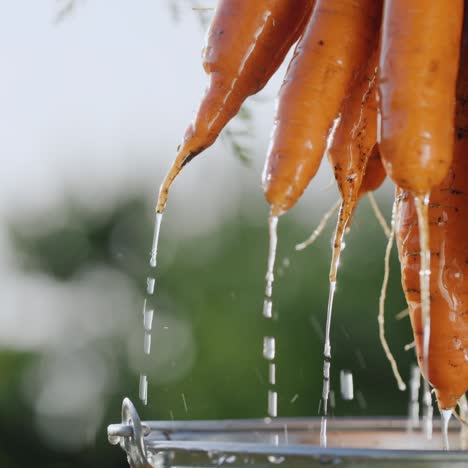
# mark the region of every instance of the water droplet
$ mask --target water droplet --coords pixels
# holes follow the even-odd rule
[[[154,312],[153,310],[145,310],[144,313],[144,327],[147,332],[151,332],[152,328],[152,324]]]
[[[465,348],[464,351],[464,358],[467,362],[468,360],[468,348]]]
[[[270,363],[269,366],[269,382],[271,385],[275,385],[276,381],[276,367],[275,363]]]
[[[147,376],[143,374],[140,375],[139,390],[139,397],[140,399],[143,403],[145,406],[147,403],[147,391],[148,383]]]
[[[447,451],[449,450],[449,446],[448,429],[450,420],[451,418],[452,412],[451,408],[447,410],[441,410],[441,414],[443,422],[443,426],[442,430],[443,434],[443,450]]]
[[[153,238],[151,253],[150,262],[150,266],[154,268],[156,267],[157,263],[157,255],[160,231],[162,219],[162,213],[156,213]]]
[[[285,457],[279,456],[269,455],[268,457],[267,455],[267,460],[272,464],[280,464],[284,462],[285,461]]]
[[[425,435],[428,440],[432,440],[433,420],[433,414],[432,397],[430,389],[429,384],[425,379],[423,386],[424,387],[423,394],[423,426]]]
[[[277,392],[269,390],[268,393],[268,415],[271,417],[277,417]]]
[[[327,417],[323,416],[321,419],[320,441],[320,446],[322,447],[326,447],[327,445]]]
[[[147,280],[147,293],[151,295],[154,293],[155,283],[155,278],[151,277],[148,277]]]
[[[151,350],[151,336],[149,333],[145,333],[144,338],[144,353],[148,355],[149,355]]]
[[[343,400],[352,400],[354,399],[353,376],[350,370],[340,370],[340,385],[341,393]]]
[[[421,378],[420,368],[416,365],[411,366],[411,373],[409,385],[409,401],[408,422],[408,426],[410,429],[419,426],[419,394]]]
[[[272,303],[271,299],[265,299],[263,309],[263,316],[267,318],[272,318]]]
[[[462,341],[457,337],[453,337],[452,339],[454,347],[456,350],[460,350],[462,347]]]
[[[269,360],[273,360],[275,357],[275,338],[273,337],[269,337],[265,336],[264,338],[263,351],[263,355],[265,359]]]

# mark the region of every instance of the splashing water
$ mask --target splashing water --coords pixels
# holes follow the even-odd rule
[[[151,277],[148,277],[147,280],[147,293],[150,295],[154,294],[155,282],[155,278]]]
[[[272,287],[274,279],[274,268],[276,256],[277,244],[277,233],[278,217],[272,215],[269,219],[269,249],[266,278],[265,297],[271,301],[272,297]]]
[[[271,385],[275,385],[276,383],[276,364],[274,363],[270,363],[269,366],[269,384]]]
[[[144,354],[148,356],[151,351],[152,331],[152,327],[154,312],[154,308],[148,308],[148,297],[153,295],[155,290],[156,280],[154,276],[148,276],[146,280],[146,289],[147,297],[145,297],[143,304],[143,321],[144,335],[143,348]],[[155,268],[157,264],[157,257],[160,229],[161,229],[162,213],[156,213],[151,251],[149,264],[151,268]],[[139,392],[139,398],[146,406],[148,399],[148,379],[145,373],[140,373]]]
[[[423,369],[426,379],[429,379],[429,354],[430,332],[430,276],[431,272],[430,268],[431,258],[429,236],[429,222],[428,217],[429,195],[423,197],[415,196],[415,205],[417,214],[419,234],[420,252],[420,289],[421,315],[423,327],[423,345],[422,349],[423,359]]]
[[[452,415],[452,411],[451,409],[447,409],[445,410],[441,410],[442,421],[443,423],[442,427],[443,441],[443,450],[448,451],[449,449],[449,440],[448,433],[449,423]]]
[[[276,348],[276,341],[274,337],[269,337],[265,336],[264,338],[263,351],[263,357],[269,361],[274,360],[275,356]]]
[[[277,231],[278,217],[269,216],[269,250],[267,268],[265,290],[265,295],[263,309],[263,317],[268,320],[273,320],[273,315],[272,311],[273,307],[272,298],[274,275],[274,270],[277,246]],[[276,356],[276,338],[273,336],[264,336],[263,343],[263,358],[268,361],[268,382],[270,387],[267,394],[267,411],[268,417],[272,418],[277,417],[278,411],[278,394],[275,389],[276,381],[276,365],[274,361]],[[272,434],[272,445],[279,445],[279,434]],[[271,456],[270,463],[278,463],[277,457]]]
[[[336,286],[336,280],[334,281],[330,281],[327,314],[324,349],[323,356],[324,356],[323,369],[323,384],[322,389],[323,415],[321,420],[320,443],[321,447],[327,447],[327,428],[328,406],[328,400],[330,389],[330,378],[331,356],[330,330],[331,322],[331,317]]]
[[[419,398],[420,384],[421,376],[419,368],[416,364],[411,367],[411,375],[409,383],[409,397],[408,420],[408,429],[412,430],[413,429],[419,426],[419,411],[420,407],[419,402]]]
[[[350,218],[351,212],[349,208],[349,203],[343,201],[340,207],[337,224],[333,239],[333,244],[332,257],[329,276],[329,293],[327,309],[323,358],[323,382],[322,391],[323,413],[321,422],[320,441],[320,447],[327,447],[327,429],[328,403],[330,391],[331,344],[330,334],[333,305],[336,289],[337,275],[341,253],[345,246],[344,239],[344,235]]]
[[[277,417],[277,398],[278,396],[276,391],[269,390],[268,393],[268,416],[272,417]]]
[[[349,401],[354,399],[354,395],[353,376],[352,372],[348,370],[340,370],[340,387],[341,393],[343,400],[347,400]],[[330,403],[333,408],[331,400],[332,394],[330,391]]]
[[[153,239],[151,253],[150,262],[150,266],[154,268],[156,267],[157,263],[157,258],[159,238],[160,231],[163,213],[156,213]]]
[[[428,440],[432,440],[433,420],[433,412],[432,397],[429,382],[424,378],[423,391],[423,427],[425,435]]]
[[[144,339],[144,353],[149,356],[151,349],[151,340],[152,324],[154,311],[152,309],[148,310],[145,308],[143,312],[144,317],[143,318],[143,323],[145,332]]]
[[[139,386],[139,397],[142,402],[146,405],[147,403],[147,394],[148,382],[147,377],[144,373],[140,375]]]

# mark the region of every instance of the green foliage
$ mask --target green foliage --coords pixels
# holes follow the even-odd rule
[[[330,253],[329,230],[305,252],[293,252],[293,245],[308,234],[286,216],[279,222],[280,239],[274,295],[274,322],[268,323],[261,315],[267,248],[267,227],[249,222],[253,213],[242,213],[206,237],[193,238],[180,244],[163,229],[157,278],[156,310],[163,310],[190,323],[195,342],[194,366],[187,375],[170,383],[158,385],[150,380],[148,408],[140,410],[144,419],[208,419],[262,417],[266,414],[267,366],[261,355],[263,335],[273,333],[277,338],[277,372],[280,416],[317,416],[321,389],[322,335],[328,290],[327,276]],[[388,415],[406,413],[407,394],[398,392],[377,337],[377,304],[383,271],[384,237],[364,202],[348,237],[340,271],[332,329],[333,341],[332,384],[336,397],[336,407],[333,412],[340,415]],[[33,237],[17,225],[10,230],[25,268],[46,273],[62,281],[72,281],[76,272],[92,264],[106,264],[122,271],[143,291],[147,271],[148,247],[151,241],[150,209],[140,200],[129,200],[114,211],[98,217],[89,215],[69,205],[69,223]],[[107,444],[104,426],[94,446],[80,453],[60,453],[45,448],[37,434],[31,429],[26,431],[27,452],[22,453],[20,464],[15,458],[19,440],[24,445],[25,427],[34,428],[31,411],[19,398],[22,372],[36,356],[2,352],[0,356],[0,369],[4,384],[0,392],[0,406],[4,444],[0,452],[0,460],[12,467],[34,463],[35,466],[125,466],[123,453]],[[394,257],[387,307],[387,328],[389,340],[405,376],[409,375],[409,364],[415,359],[402,347],[411,340],[408,322],[396,322],[392,316],[405,307],[400,288],[397,262]],[[118,422],[121,398],[127,394],[137,403],[137,377],[127,366],[126,349],[116,336],[113,342],[104,342],[95,345],[112,347],[120,362],[120,378],[107,404],[105,423]],[[342,401],[339,396],[339,371],[344,368],[353,370],[356,390],[360,397],[351,402]],[[159,352],[157,336],[163,331],[154,329],[153,357]],[[177,252],[169,264],[165,258],[165,250]],[[170,306],[163,298],[170,298]]]

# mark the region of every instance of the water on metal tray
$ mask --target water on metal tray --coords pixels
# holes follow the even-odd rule
[[[328,464],[345,468],[369,467],[396,468],[455,468],[468,466],[468,453],[460,450],[460,425],[452,421],[448,433],[451,451],[447,452],[442,451],[441,420],[434,420],[434,437],[428,441],[421,427],[409,428],[407,419],[361,418],[329,418],[328,423],[328,448],[320,448],[320,418],[280,418],[256,420],[202,421],[157,421],[141,422],[137,413],[131,402],[127,398],[123,404],[122,424],[110,425],[108,429],[110,443],[120,443],[128,455],[130,466],[134,468],[198,466],[210,467],[217,466],[250,466],[260,467],[278,464],[285,468],[301,466],[318,467]],[[278,435],[278,445],[271,442],[271,434]]]

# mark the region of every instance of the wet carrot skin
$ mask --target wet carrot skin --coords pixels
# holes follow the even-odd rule
[[[457,102],[457,137],[454,149],[454,159],[448,174],[439,186],[432,190],[429,214],[431,263],[431,333],[429,353],[429,380],[435,388],[440,407],[444,409],[453,408],[458,400],[468,389],[468,178],[468,100],[468,68],[463,74],[465,79],[458,87],[460,93]],[[398,225],[397,235],[402,271],[402,281],[409,307],[411,320],[416,342],[419,362],[421,366],[423,327],[420,306],[419,277],[420,262],[418,225],[413,196],[409,192],[398,189],[400,199],[397,211]]]
[[[431,334],[429,352],[429,381],[434,385],[440,408],[447,409],[455,407],[458,400],[468,389],[468,195],[468,30],[467,11],[465,11],[464,29],[456,89],[455,138],[453,149],[453,160],[447,174],[440,184],[431,191],[428,211],[431,258],[431,275],[430,279],[431,301]],[[422,367],[422,350],[423,328],[421,313],[419,283],[420,256],[418,225],[413,196],[407,191],[398,188],[397,193],[399,200],[397,207],[397,240],[402,270],[402,281],[409,307],[420,367]]]
[[[340,113],[340,120],[334,133],[333,141],[327,151],[327,155],[334,172],[335,179],[343,201],[343,208],[340,212],[347,224],[358,200],[362,182],[368,167],[368,160],[377,140],[377,128],[376,83],[375,79],[377,62],[377,51],[375,51],[370,59],[364,73],[360,76],[350,94],[343,102]]]
[[[358,76],[362,71],[376,43],[380,21],[380,2],[373,0],[318,0],[306,29],[297,46],[279,93],[278,102],[271,141],[263,174],[263,185],[265,194],[274,215],[279,215],[285,212],[295,204],[317,171],[326,147],[328,136],[334,120],[338,116],[341,105]]]
[[[453,184],[448,180],[432,192],[433,200],[429,209],[430,225],[431,267],[431,333],[429,351],[429,372],[428,379],[435,388],[441,409],[453,408],[460,397],[468,388],[468,317],[468,246],[466,240],[466,234],[468,226],[468,194],[459,194],[449,193],[465,183],[466,176],[459,174],[458,170],[463,169],[468,173],[468,167],[455,164],[456,176],[452,171],[448,177],[453,177]],[[418,360],[422,370],[422,350],[423,328],[420,303],[419,274],[420,267],[418,225],[413,196],[409,192],[399,189],[397,195],[400,199],[397,210],[397,239],[402,272],[402,282],[409,308],[412,326],[417,348]],[[463,188],[468,191],[468,183]]]
[[[426,195],[431,188],[442,182],[450,166],[453,150],[453,127],[455,107],[455,92],[463,13],[463,0],[435,0],[427,1],[387,0],[385,4],[383,17],[380,61],[379,66],[379,91],[381,128],[380,149],[388,175],[399,186],[421,196]]]
[[[202,53],[203,66],[209,77],[209,82],[194,119],[187,129],[175,160],[161,188],[157,211],[161,212],[164,210],[169,187],[184,165],[205,149],[212,145],[224,127],[238,112],[246,98],[262,89],[282,62],[286,54],[302,33],[311,13],[315,0],[295,0],[293,5],[290,0],[264,0],[260,1],[240,0],[220,0],[207,34],[206,43]]]
[[[203,66],[210,79],[206,92],[194,121],[189,127],[185,136],[185,144],[192,153],[196,153],[212,144],[228,121],[236,115],[245,99],[261,90],[281,64],[286,54],[302,32],[310,15],[314,0],[295,0],[293,8],[289,0],[270,0],[255,2],[247,0],[224,0],[219,3],[207,34],[206,44],[202,52]]]
[[[384,181],[386,177],[386,172],[382,162],[379,150],[377,143],[372,150],[366,164],[364,176],[363,176],[361,185],[359,189],[358,198],[363,197],[366,193],[371,192],[377,190],[381,186]]]

